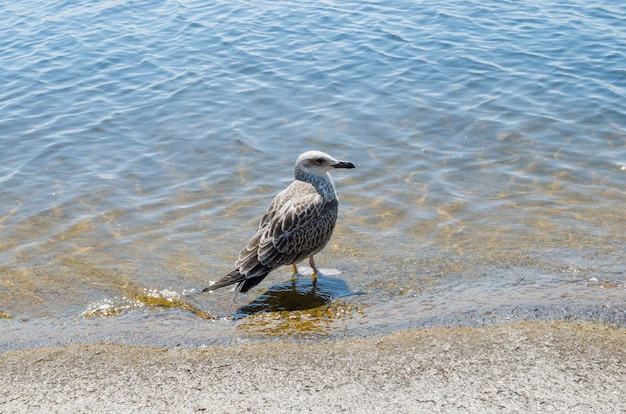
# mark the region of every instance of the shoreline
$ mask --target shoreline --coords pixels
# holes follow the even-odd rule
[[[66,346],[0,353],[0,413],[72,412],[246,412],[288,413],[293,412],[517,412],[626,412],[626,329],[585,322],[525,322],[485,328],[434,328],[404,331],[372,338],[310,344],[279,342],[187,350],[167,350],[155,348],[104,344]]]

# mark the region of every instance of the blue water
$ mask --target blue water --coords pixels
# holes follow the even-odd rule
[[[487,1],[283,2],[119,1],[85,2],[27,0],[0,6],[0,317],[0,349],[105,340],[166,346],[208,344],[273,337],[362,335],[419,326],[483,324],[539,319],[591,320],[626,325],[626,6],[620,1]],[[334,174],[341,203],[339,224],[332,241],[316,259],[327,275],[320,288],[331,301],[281,312],[270,306],[291,276],[288,268],[274,272],[258,289],[230,304],[229,291],[201,295],[197,291],[228,272],[274,194],[291,181],[295,157],[307,149],[319,149],[357,164],[357,169]],[[307,291],[310,280],[303,276],[290,294]],[[269,311],[241,317],[251,303]]]

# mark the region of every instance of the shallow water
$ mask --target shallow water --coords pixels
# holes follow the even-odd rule
[[[420,326],[489,324],[534,319],[594,320],[626,326],[626,26],[626,6],[619,2],[387,2],[272,2],[120,1],[76,4],[32,0],[1,6],[0,108],[0,349],[103,340],[164,346],[198,346],[278,337],[323,338],[372,334]],[[358,166],[333,174],[341,202],[339,223],[330,244],[315,259],[325,271],[314,290],[309,277],[302,276],[290,287],[291,270],[286,267],[271,274],[260,286],[231,304],[231,292],[198,293],[229,270],[274,194],[290,182],[296,156],[307,149],[321,149]]]

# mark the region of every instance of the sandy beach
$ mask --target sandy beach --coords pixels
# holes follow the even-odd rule
[[[282,413],[303,412],[318,413],[341,412],[365,413],[386,412],[509,412],[626,413],[626,330],[589,323],[533,322],[486,328],[439,328],[398,332],[382,337],[322,343],[277,342],[191,350],[172,350],[104,344],[82,345],[0,353],[0,413],[84,412],[211,412],[230,413],[253,412]]]

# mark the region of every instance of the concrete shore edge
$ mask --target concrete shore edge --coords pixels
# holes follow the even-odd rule
[[[513,412],[626,413],[626,330],[594,323],[526,322],[487,328],[438,328],[404,331],[379,337],[320,343],[277,342],[188,350],[173,350],[105,344],[77,345],[0,353],[0,413],[150,412],[291,413],[459,412]]]

